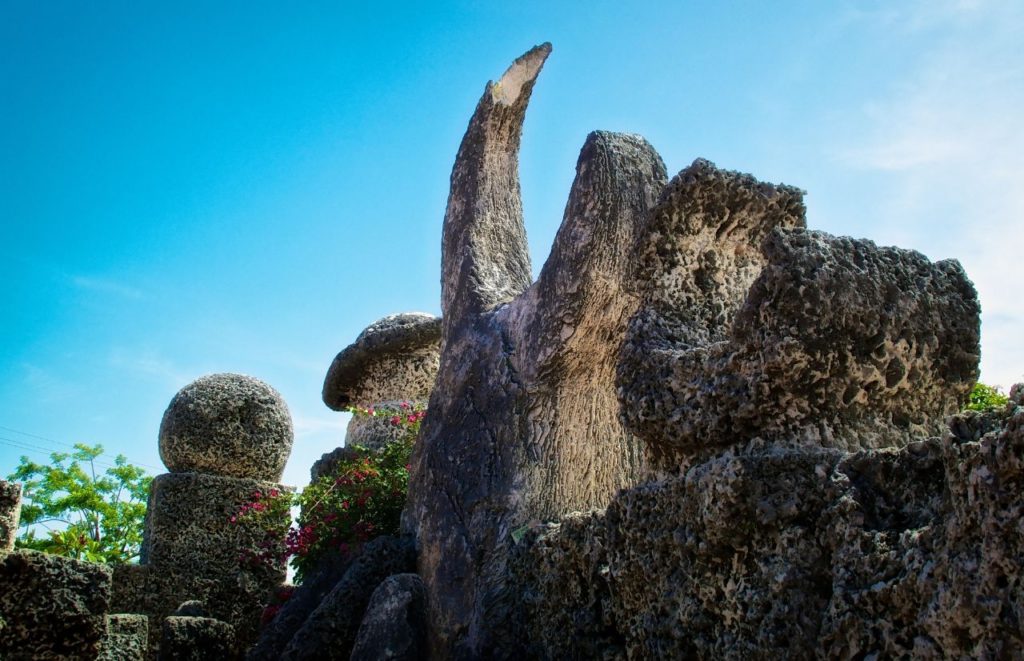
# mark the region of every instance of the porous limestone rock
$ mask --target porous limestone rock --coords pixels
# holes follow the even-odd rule
[[[171,616],[164,619],[162,627],[162,640],[159,658],[163,661],[206,661],[213,659],[228,661],[238,658],[234,636],[234,631],[230,624],[213,618],[188,616]]]
[[[294,661],[311,658],[343,661],[349,659],[363,617],[374,590],[388,576],[412,571],[415,567],[415,554],[411,538],[377,537],[365,545],[362,551],[331,590],[296,632],[280,657],[281,661]]]
[[[191,472],[275,481],[281,478],[293,441],[292,421],[287,405],[276,390],[255,378],[237,374],[214,374],[202,377],[187,385],[175,395],[164,414],[160,427],[159,444],[161,458],[172,473]]]
[[[148,617],[144,615],[134,614],[116,614],[106,616],[107,632],[101,643],[97,661],[143,661],[147,658],[149,626]]]
[[[441,319],[426,313],[404,313],[385,317],[372,324],[361,333],[354,342],[336,356],[325,378],[322,395],[325,405],[337,411],[350,406],[358,406],[365,409],[382,408],[394,409],[404,402],[412,404],[426,404],[438,370]],[[390,417],[352,416],[346,434],[346,444],[378,448],[404,433],[403,429],[390,424]]]
[[[673,463],[709,456],[725,445],[740,445],[749,440],[849,449],[899,446],[918,436],[940,433],[945,417],[959,410],[978,375],[980,309],[974,289],[957,261],[930,262],[920,253],[800,229],[804,209],[797,190],[759,183],[748,176],[721,171],[700,159],[673,179],[654,211],[641,252],[638,284],[645,302],[631,321],[618,368],[623,417],[627,426]]]
[[[22,488],[20,483],[0,480],[0,553],[13,550],[20,518]]]
[[[512,582],[520,587],[520,610],[500,639],[503,658],[1014,658],[1024,653],[1024,594],[1020,561],[1024,552],[1024,388],[1016,388],[1005,412],[964,414],[953,419],[950,433],[895,448],[865,450],[850,454],[835,449],[779,448],[740,455],[725,453],[695,465],[683,475],[631,489],[614,498],[607,511],[575,516],[525,532],[510,563]]]
[[[356,661],[398,660],[415,661],[425,658],[427,650],[426,639],[426,592],[421,579],[415,574],[399,574],[386,578],[374,591],[359,629],[350,659]]]
[[[536,283],[532,285],[519,190],[517,161],[522,123],[534,82],[551,48],[545,43],[516,60],[497,83],[488,84],[467,129],[453,169],[442,243],[442,346],[438,379],[414,453],[406,524],[418,534],[418,568],[429,593],[432,650],[436,656],[477,656],[490,647],[488,622],[505,618],[512,590],[505,583],[505,563],[511,532],[531,521],[552,519],[569,511],[604,506],[617,490],[637,483],[647,468],[642,443],[623,428],[618,418],[614,378],[618,347],[640,299],[624,291],[633,267],[632,251],[647,211],[668,179],[661,159],[641,136],[598,132],[588,136],[577,165],[577,174],[554,247]]]
[[[862,448],[899,447],[941,428],[943,417],[957,410],[977,376],[979,307],[973,287],[953,260],[934,263],[915,253],[805,230],[803,192],[790,186],[767,184],[699,159],[667,183],[664,165],[652,147],[636,135],[592,133],[582,149],[562,226],[538,281],[531,284],[516,165],[522,123],[532,87],[550,48],[544,44],[515,61],[499,82],[487,86],[467,129],[453,169],[442,239],[442,348],[437,382],[414,455],[405,525],[417,534],[419,571],[429,592],[432,655],[473,658],[495,648],[516,606],[516,586],[505,571],[514,534],[532,523],[605,506],[617,490],[684,471],[726,451],[767,457],[788,448],[795,461]],[[802,641],[799,618],[779,625],[786,642]]]
[[[130,594],[130,601],[117,608],[148,613],[156,622],[173,613],[186,601],[199,600],[209,616],[233,626],[235,640],[244,648],[255,640],[260,613],[270,592],[285,579],[286,569],[282,561],[247,563],[240,558],[260,552],[265,532],[256,526],[232,524],[231,517],[258,492],[265,494],[282,486],[265,481],[189,473],[170,473],[154,477],[148,503],[140,561],[143,570],[134,570],[125,580],[138,583]],[[281,520],[276,525],[286,526],[288,522]]]
[[[26,550],[11,552],[0,557],[0,658],[14,660],[57,658],[94,659],[99,653],[103,639],[107,632],[106,616],[109,611],[111,592],[111,570],[109,566],[81,561],[61,556]]]

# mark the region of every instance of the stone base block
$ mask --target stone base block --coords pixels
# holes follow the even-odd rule
[[[33,551],[19,551],[9,553],[0,558],[0,639],[0,659],[75,658],[92,659],[97,657],[103,639],[107,632],[107,617],[111,596],[111,569],[106,566]]]

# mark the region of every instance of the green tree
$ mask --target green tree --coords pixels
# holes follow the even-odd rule
[[[24,531],[16,540],[17,547],[37,550],[95,562],[128,563],[137,557],[141,546],[143,525],[151,477],[147,476],[141,468],[128,464],[125,456],[117,455],[114,466],[97,475],[96,460],[104,452],[101,445],[76,444],[74,453],[52,453],[49,465],[38,464],[23,456],[18,467],[7,479],[23,483],[23,498],[21,521]],[[39,527],[49,530],[45,536],[36,536]]]
[[[1001,409],[1008,403],[1008,397],[1002,394],[998,387],[989,386],[979,382],[975,384],[969,396],[968,403],[966,407],[967,410],[982,411],[987,411]]]

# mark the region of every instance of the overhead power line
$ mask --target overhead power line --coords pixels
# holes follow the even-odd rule
[[[48,443],[70,448],[77,449],[75,444],[65,442],[42,436],[0,425],[0,429],[9,432]],[[51,448],[43,448],[20,439],[8,439],[5,440],[21,443],[38,450],[43,450],[48,454],[58,450]],[[158,472],[163,472],[162,468],[141,462],[136,461],[130,458],[126,457],[127,461],[134,465],[154,470]],[[112,455],[104,451],[99,457],[108,457],[111,459],[116,459],[116,455]],[[116,464],[108,462],[97,461],[96,463],[111,467]]]

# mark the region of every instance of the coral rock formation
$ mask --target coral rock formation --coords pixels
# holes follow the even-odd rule
[[[441,332],[441,319],[425,313],[403,313],[382,318],[365,329],[354,342],[339,353],[332,363],[325,378],[322,397],[325,404],[336,411],[349,406],[359,406],[364,408],[395,407],[402,402],[425,405],[435,382],[439,361],[439,348]],[[402,433],[384,417],[352,416],[346,432],[346,445],[361,445],[372,448],[379,448]]]
[[[286,489],[264,477],[280,475],[292,444],[292,425],[287,406],[273,388],[251,377],[229,374],[205,376],[182,389],[169,404],[160,429],[161,454],[173,472],[154,477],[147,507],[140,564],[116,567],[113,598],[118,610],[143,613],[152,617],[151,655],[161,651],[159,637],[167,628],[156,624],[173,615],[184,602],[197,601],[213,621],[219,621],[233,632],[227,639],[237,655],[255,641],[260,612],[273,589],[285,580],[284,562],[246,563],[240,557],[259,553],[266,534],[262,528],[232,524],[231,518],[258,493]],[[203,632],[224,629],[186,622],[171,628],[184,631],[181,645],[189,646],[192,634],[206,636]]]
[[[632,249],[644,216],[667,180],[664,164],[648,143],[639,136],[599,132],[590,135],[582,151],[562,226],[538,281],[532,285],[519,192],[517,156],[523,119],[533,84],[551,48],[544,44],[517,59],[497,83],[488,84],[467,129],[453,169],[442,243],[442,350],[438,379],[414,454],[408,522],[418,535],[419,571],[430,595],[433,653],[474,656],[490,646],[488,620],[503,618],[510,595],[504,580],[504,564],[511,533],[528,522],[605,504],[618,489],[638,483],[646,467],[642,444],[623,428],[616,415],[615,361],[626,323],[640,301],[624,291],[632,269]]]
[[[259,380],[240,374],[215,374],[202,377],[182,388],[173,398],[162,419],[159,436],[160,457],[172,473],[191,472],[275,481],[281,478],[293,441],[291,417],[286,404],[277,391]]]
[[[0,553],[13,549],[20,518],[21,498],[22,488],[19,483],[0,480]]]
[[[838,586],[863,567],[837,550],[866,525],[851,513],[849,536],[829,514],[856,497],[853,466],[862,460],[879,471],[895,451],[908,466],[883,489],[932,493],[900,482],[918,475],[919,439],[942,432],[943,418],[958,410],[977,376],[979,307],[973,287],[956,261],[931,262],[916,253],[806,230],[801,190],[765,183],[699,159],[668,182],[660,156],[639,136],[596,132],[584,144],[561,228],[539,279],[531,285],[517,172],[520,131],[533,84],[551,48],[544,44],[516,60],[498,83],[488,84],[467,129],[453,169],[442,242],[442,346],[438,379],[414,456],[405,524],[417,536],[418,569],[428,592],[431,654],[437,657],[610,655],[807,655],[821,644],[828,653],[914,648],[861,643],[852,651],[833,648],[828,640],[854,640],[854,633],[832,634],[821,614],[856,607],[851,589],[836,598]],[[568,534],[537,540],[525,557],[515,542],[529,526],[609,504],[608,513],[561,523]],[[872,636],[871,607],[864,606],[857,635]],[[517,629],[524,609],[533,613],[534,630]],[[850,457],[845,451],[905,447]]]

